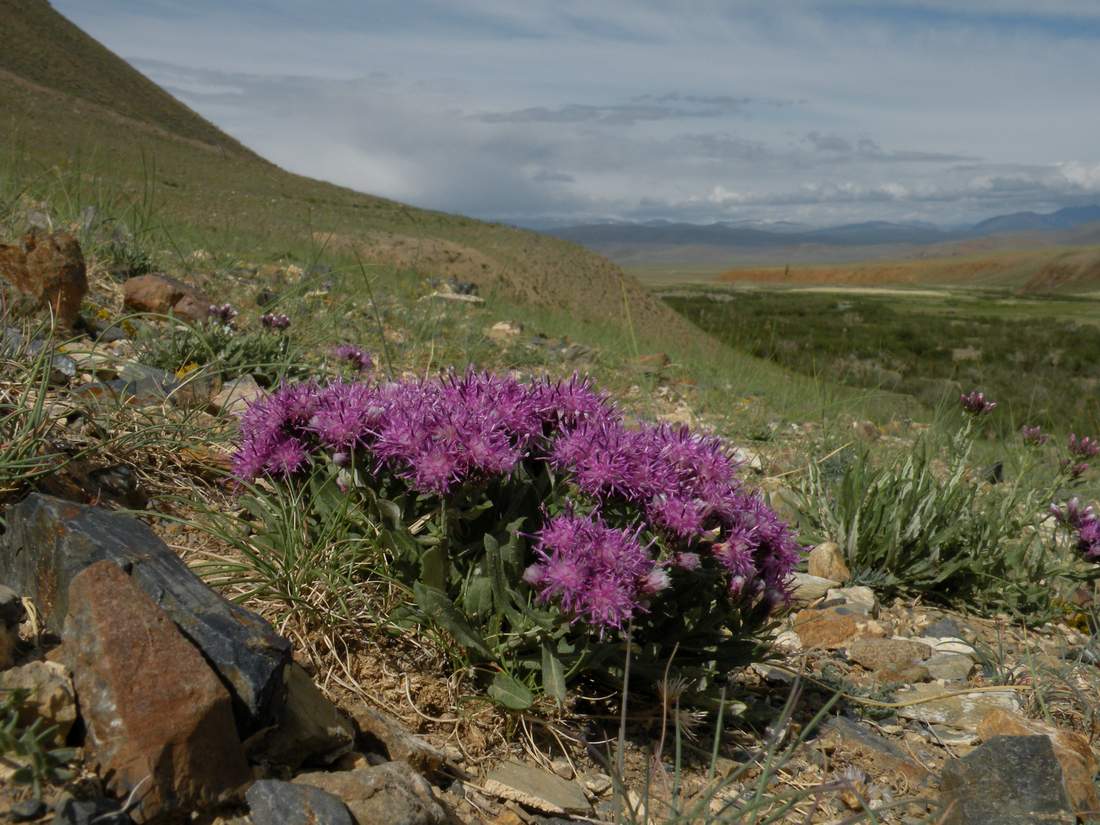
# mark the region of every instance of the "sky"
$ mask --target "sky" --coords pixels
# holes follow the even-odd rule
[[[1080,0],[521,0],[52,0],[58,10],[226,132],[286,169],[421,206],[535,226],[596,220],[783,221],[828,225],[870,220],[921,221],[953,226],[1019,210],[1047,211],[1100,201],[1100,1]]]

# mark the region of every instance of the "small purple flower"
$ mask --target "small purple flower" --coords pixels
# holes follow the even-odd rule
[[[291,322],[288,315],[280,313],[266,313],[260,317],[261,323],[265,328],[278,331],[286,330],[289,327]]]
[[[360,348],[354,345],[348,344],[344,344],[336,346],[332,349],[331,353],[334,358],[347,364],[354,370],[361,373],[371,370],[373,366],[373,361],[370,355]]]
[[[972,415],[977,416],[990,413],[996,408],[997,403],[991,400],[987,400],[983,392],[973,391],[960,396],[960,403],[965,412]]]
[[[1037,425],[1025,425],[1021,427],[1020,434],[1022,440],[1025,444],[1033,446],[1041,446],[1049,441],[1049,436],[1042,432],[1041,426]]]
[[[1100,442],[1093,438],[1086,436],[1079,437],[1072,432],[1069,437],[1068,446],[1069,453],[1073,456],[1078,458],[1085,459],[1093,458],[1100,454]]]
[[[1061,523],[1072,528],[1078,528],[1086,522],[1095,519],[1093,508],[1089,505],[1083,506],[1078,498],[1074,497],[1062,506],[1055,504],[1050,505],[1050,514]]]
[[[210,305],[208,309],[208,316],[212,319],[218,321],[227,326],[232,326],[233,322],[238,315],[238,311],[229,303],[225,303],[220,305]]]
[[[1050,509],[1052,514],[1062,525],[1072,531],[1076,531],[1076,548],[1087,561],[1100,561],[1100,519],[1096,515],[1092,506],[1083,506],[1078,498],[1072,498],[1062,506],[1052,504]]]
[[[1070,479],[1075,481],[1083,477],[1089,469],[1090,465],[1086,462],[1074,462],[1072,458],[1066,458],[1061,461],[1060,465],[1062,472],[1066,473]]]

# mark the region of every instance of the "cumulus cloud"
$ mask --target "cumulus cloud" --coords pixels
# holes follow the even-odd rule
[[[917,0],[772,2],[703,0],[686,10],[655,0],[374,0],[321,0],[307,6],[291,0],[228,4],[205,0],[56,0],[59,9],[227,131],[286,168],[419,205],[520,222],[548,218],[790,219],[821,224],[870,219],[978,220],[996,212],[1053,208],[1100,198],[1100,106],[1096,106],[1095,77],[1100,76],[1100,8],[1095,3],[1054,0],[1048,3]]]

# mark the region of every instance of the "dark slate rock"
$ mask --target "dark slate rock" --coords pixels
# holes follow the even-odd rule
[[[117,802],[103,798],[87,800],[77,800],[67,796],[57,806],[52,825],[98,825],[132,825],[132,821],[128,814],[122,811]]]
[[[228,601],[206,586],[145,524],[125,515],[34,493],[7,511],[8,529],[0,549],[0,579],[32,599],[40,611],[45,628],[60,633],[68,607],[67,593],[69,584],[78,573],[95,562],[106,559],[116,563],[130,574],[136,584],[166,613],[206,659],[233,696],[235,714],[242,734],[251,733],[275,719],[284,699],[282,672],[290,660],[290,645],[261,617]]]
[[[946,764],[941,775],[941,803],[944,814],[942,825],[1058,825],[1074,825],[1076,818],[1064,784],[1062,771],[1048,736],[995,736],[962,758]]]
[[[9,356],[19,356],[28,355],[36,359],[49,344],[44,341],[36,339],[26,342],[21,332],[13,327],[5,327],[0,332],[0,353]],[[51,367],[49,379],[50,384],[57,386],[65,385],[77,375],[76,363],[70,357],[55,353],[50,356]]]
[[[963,638],[963,631],[959,624],[953,619],[948,617],[944,617],[939,619],[925,629],[922,633],[923,636],[937,638]]]
[[[318,788],[275,780],[261,780],[252,784],[245,796],[253,825],[355,825],[347,806],[336,796]]]

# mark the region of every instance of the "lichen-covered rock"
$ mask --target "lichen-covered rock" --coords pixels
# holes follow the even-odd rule
[[[264,727],[275,719],[284,698],[283,671],[290,660],[290,645],[261,617],[227,600],[207,587],[146,525],[128,516],[35,493],[9,509],[0,554],[0,578],[31,598],[38,608],[40,621],[48,629],[58,633],[70,605],[69,586],[76,574],[97,561],[110,560],[129,572],[135,584],[159,606],[200,651],[233,695],[234,708],[242,735]]]
[[[61,663],[45,661],[33,661],[0,673],[0,690],[8,691],[19,690],[27,692],[20,709],[20,724],[29,725],[36,719],[40,719],[43,727],[52,727],[54,731],[51,741],[53,745],[60,746],[64,743],[77,718],[76,702],[73,687],[66,669]]]
[[[65,663],[70,668],[87,732],[86,751],[113,792],[124,798],[132,794],[140,801],[132,816],[138,821],[147,821],[172,811],[189,811],[208,807],[227,799],[251,778],[250,772],[234,726],[230,696],[194,646],[184,638],[170,618],[114,562],[101,560],[79,573],[70,584],[70,605],[63,632]]]

